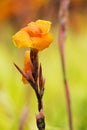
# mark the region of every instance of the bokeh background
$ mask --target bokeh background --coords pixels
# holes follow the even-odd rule
[[[63,79],[59,49],[58,44],[58,32],[59,26],[58,15],[60,0],[0,0],[0,130],[18,130],[22,113],[26,106],[26,103],[28,103],[28,113],[26,121],[24,126],[24,130],[37,130],[35,120],[35,115],[37,112],[37,103],[35,95],[32,89],[29,85],[24,85],[21,80],[21,76],[12,63],[14,62],[22,68],[23,68],[23,61],[24,53],[26,49],[19,49],[14,46],[12,42],[12,35],[31,21],[34,21],[38,19],[43,19],[52,21],[52,32],[54,36],[54,41],[49,48],[39,53],[40,61],[42,65],[44,76],[46,78],[45,91],[44,100],[43,98],[44,105],[44,109],[46,117],[46,130],[68,130],[68,119],[66,102],[64,85],[63,83]],[[72,108],[73,122],[74,130],[87,130],[87,0],[70,0],[69,11],[68,28],[67,37],[65,45],[66,72],[67,77],[69,85],[71,102]]]

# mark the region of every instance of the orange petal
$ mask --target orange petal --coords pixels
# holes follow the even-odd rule
[[[40,51],[41,50],[45,49],[46,48],[50,45],[53,40],[53,36],[49,33],[48,34],[41,37],[42,38],[38,37],[34,37],[30,38],[32,39],[33,48],[35,48]]]
[[[16,46],[20,48],[27,47],[33,48],[32,47],[32,42],[27,32],[26,32],[22,30],[18,32],[13,36],[13,41]]]
[[[35,22],[38,27],[42,32],[44,34],[48,33],[51,27],[51,22],[49,21],[42,20],[38,20]]]
[[[27,76],[27,72],[29,72],[30,71],[31,73],[32,69],[32,65],[30,57],[30,51],[26,51],[24,57],[24,67],[23,71]],[[27,84],[28,82],[22,75],[22,80],[24,84]]]
[[[32,23],[29,23],[27,27],[24,28],[29,34],[31,37],[36,37],[41,36],[41,32],[42,33],[40,29],[38,27],[35,22],[30,22]]]
[[[25,73],[27,71],[31,71],[32,67],[32,65],[30,57],[30,51],[26,51],[24,57],[24,65]]]

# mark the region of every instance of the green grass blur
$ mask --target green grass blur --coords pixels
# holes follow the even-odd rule
[[[24,51],[27,49],[19,49],[14,46],[12,42],[12,36],[14,33],[12,26],[8,23],[6,23],[4,27],[0,29],[0,130],[17,130],[19,126],[20,119],[22,111],[25,106],[27,101],[28,101],[28,110],[29,110],[27,119],[24,128],[24,130],[37,130],[35,122],[35,114],[38,113],[37,108],[37,103],[35,95],[32,89],[29,85],[24,85],[21,80],[21,76],[14,66],[13,63],[14,62],[22,68],[23,68],[23,59]],[[83,33],[77,33],[73,32],[69,28],[67,35],[67,37],[65,45],[65,51],[66,69],[66,73],[69,85],[69,90],[70,90],[72,110],[73,122],[74,130],[87,130],[87,59],[87,35],[86,37],[87,31]],[[44,99],[43,97],[45,116],[46,114],[46,130],[68,130],[68,122],[67,107],[66,103],[65,90],[63,82],[63,77],[62,72],[60,55],[57,41],[58,37],[58,27],[56,26],[57,27],[53,27],[52,33],[54,34],[54,41],[50,46],[49,48],[39,53],[39,61],[42,65],[44,77],[46,78],[45,90]]]

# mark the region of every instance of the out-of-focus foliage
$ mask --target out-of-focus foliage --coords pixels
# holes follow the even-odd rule
[[[68,130],[68,124],[67,111],[65,93],[63,81],[62,76],[61,61],[59,51],[57,44],[58,34],[58,16],[59,0],[54,0],[56,1],[51,0],[45,1],[47,0],[21,0],[21,2],[18,0],[0,0],[0,13],[1,11],[0,18],[0,130],[17,130],[19,126],[20,119],[23,109],[28,101],[28,110],[29,110],[27,119],[25,123],[24,130],[36,130],[35,117],[36,112],[37,114],[37,103],[35,95],[33,91],[30,86],[25,86],[21,81],[21,76],[18,72],[13,65],[13,62],[16,62],[23,69],[23,64],[24,52],[26,49],[19,50],[18,48],[14,47],[11,38],[15,31],[22,27],[27,23],[32,20],[32,21],[39,18],[44,18],[48,20],[53,20],[53,27],[52,32],[55,36],[53,44],[47,49],[39,54],[42,65],[44,76],[46,79],[45,91],[44,100],[44,105],[46,118],[47,128],[46,130]],[[87,54],[87,27],[86,8],[87,0],[71,0],[71,4],[69,10],[69,24],[67,38],[65,46],[66,70],[67,78],[69,83],[70,89],[71,98],[72,106],[73,120],[74,130],[87,130],[87,72],[87,60],[86,62]]]
[[[35,19],[36,15],[37,17],[38,12],[40,9],[41,8],[45,6],[48,2],[48,0],[1,0],[0,3],[0,12],[2,12],[2,14],[0,16],[0,22],[2,22],[9,19],[9,20],[14,21],[19,24],[17,25],[20,26],[26,23],[27,22],[28,22],[33,19]]]
[[[57,23],[58,16],[58,12],[59,8],[60,0],[54,0],[56,1],[50,0],[0,0],[0,13],[1,11],[0,18],[0,23],[2,23],[2,22],[7,20],[11,20],[11,22],[13,22],[16,27],[16,28],[24,26],[27,23],[33,19],[33,20],[37,18],[38,18],[42,19],[41,18],[53,21],[54,24]],[[80,12],[84,11],[86,14],[87,8],[86,9],[87,5],[86,7],[87,4],[87,0],[70,0],[70,5],[69,9],[71,14],[72,12],[73,11],[82,13]],[[76,23],[76,21],[74,21],[74,17],[72,21],[72,22]]]

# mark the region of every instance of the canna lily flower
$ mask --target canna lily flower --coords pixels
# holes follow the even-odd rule
[[[32,65],[30,57],[30,51],[26,51],[24,57],[24,67],[23,71],[26,75],[26,76],[30,78],[30,76],[32,73]],[[22,76],[22,80],[24,84],[27,84],[29,82],[23,77]]]
[[[43,20],[38,20],[35,22],[30,22],[27,26],[23,28],[19,31],[13,36],[13,41],[16,46],[20,48],[24,48],[24,47],[36,49],[39,51],[44,49],[48,47],[51,43],[53,41],[53,37],[51,33],[49,32],[51,27],[51,22]]]

